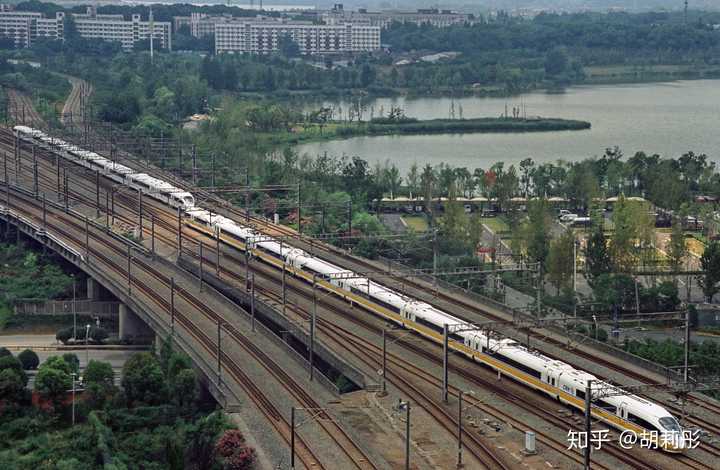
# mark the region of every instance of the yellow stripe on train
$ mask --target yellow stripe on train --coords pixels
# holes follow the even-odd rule
[[[250,254],[281,270],[283,269],[311,283],[315,280],[317,286],[346,300],[350,300],[377,315],[402,325],[406,328],[441,344],[443,340],[443,336],[434,330],[416,322],[404,318],[399,314],[377,304],[366,298],[336,286],[324,280],[315,278],[306,272],[298,269],[291,265],[280,261],[276,258],[256,249],[251,249]],[[534,388],[559,397],[565,402],[580,410],[584,410],[585,405],[584,401],[558,388],[553,387],[498,360],[487,354],[475,350],[462,343],[449,339],[448,347],[462,353],[499,371],[503,374]],[[627,429],[640,435],[644,430],[640,427],[600,408],[593,407],[592,416],[618,428]],[[227,245],[245,252],[246,244],[234,238],[225,236],[221,233],[220,240]],[[215,233],[204,225],[191,221],[186,221],[189,226],[211,237],[215,237]],[[674,451],[669,444],[657,444],[668,451]]]

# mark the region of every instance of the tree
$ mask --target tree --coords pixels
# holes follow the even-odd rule
[[[60,357],[55,356],[59,361],[46,360],[40,367],[37,375],[35,379],[35,390],[51,403],[56,410],[64,401],[68,391],[72,386],[72,378],[69,371],[69,367]],[[65,364],[64,368],[61,364]]]
[[[105,403],[108,397],[113,394],[115,389],[114,382],[114,372],[110,363],[92,360],[88,364],[84,372],[84,379],[86,394],[86,399],[92,408],[101,408]]]
[[[575,242],[575,238],[573,230],[569,229],[559,237],[551,242],[547,260],[547,273],[551,282],[555,285],[558,296],[561,288],[566,286],[573,273],[573,246]]]
[[[76,354],[72,353],[64,353],[62,358],[71,368],[72,372],[78,373],[80,368],[80,361]]]
[[[52,368],[60,370],[69,375],[74,371],[71,363],[66,360],[63,356],[52,356],[45,361],[40,368],[42,369],[43,367]]]
[[[0,358],[3,357],[8,356],[12,356],[12,352],[8,349],[4,347],[0,347]]]
[[[24,371],[22,363],[18,359],[11,355],[9,356],[4,356],[0,357],[0,371],[7,370],[12,370],[18,374],[22,381],[24,386],[27,384],[28,380],[27,374]]]
[[[417,195],[420,179],[417,163],[413,163],[407,176],[406,180],[410,198],[416,197]]]
[[[179,407],[185,407],[189,406],[197,399],[198,391],[197,379],[194,370],[190,369],[184,369],[176,375],[171,385],[171,394]]]
[[[14,369],[4,369],[0,371],[0,403],[5,402],[18,403],[23,397],[25,385],[21,376]]]
[[[384,169],[385,177],[384,179],[386,180],[390,194],[391,199],[394,199],[397,194],[402,183],[402,177],[399,176],[399,171],[397,167],[393,164]]]
[[[432,202],[436,188],[437,181],[437,177],[431,165],[428,164],[424,167],[420,178],[426,210],[431,214],[433,213]]]
[[[612,271],[612,261],[608,249],[607,243],[604,232],[604,226],[601,222],[593,230],[587,241],[585,249],[585,276],[592,287],[598,276]]]
[[[213,457],[215,452],[215,445],[221,433],[230,428],[228,421],[224,414],[216,411],[207,416],[196,421],[195,423],[188,427],[186,433],[188,445],[188,455],[190,459],[197,464],[198,468],[212,468]]]
[[[158,361],[151,353],[143,352],[132,356],[125,364],[123,368],[123,375],[122,384],[129,403],[141,402],[150,405],[158,404],[163,402],[165,398],[165,379],[162,370]]]
[[[280,54],[286,58],[292,58],[299,57],[301,52],[299,46],[292,38],[289,34],[282,34],[278,39],[278,50]]]
[[[569,63],[569,59],[567,53],[564,49],[556,47],[547,53],[545,60],[545,71],[547,75],[553,77],[561,75],[566,71]]]
[[[688,253],[688,249],[685,240],[683,229],[680,220],[676,219],[673,224],[670,238],[667,249],[667,255],[670,267],[673,273],[678,273]],[[673,277],[673,282],[676,283],[677,279]]]
[[[648,247],[651,243],[654,224],[645,204],[628,200],[621,194],[613,210],[613,219],[614,229],[609,248],[615,270],[623,272],[629,272],[636,266],[643,249]]]
[[[544,199],[530,201],[528,205],[528,220],[525,225],[527,254],[531,262],[539,262],[544,268],[549,249],[549,237],[551,219],[547,204]]]
[[[29,349],[24,349],[18,356],[19,361],[21,362],[25,370],[36,370],[39,364],[39,359],[37,354],[33,351]]]
[[[700,259],[703,273],[697,277],[698,282],[702,289],[708,303],[712,302],[713,296],[719,291],[718,282],[720,282],[720,242],[715,241],[706,247]]]

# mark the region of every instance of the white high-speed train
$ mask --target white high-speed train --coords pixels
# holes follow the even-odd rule
[[[128,167],[114,162],[94,152],[85,150],[75,145],[48,135],[42,131],[25,126],[15,126],[14,130],[17,137],[53,152],[59,152],[65,157],[91,170],[98,171],[117,182],[133,188],[174,207],[179,207],[183,209],[187,209],[195,206],[195,201],[193,195],[162,180],[143,173],[139,173]]]
[[[391,289],[268,236],[220,215],[194,205],[192,194],[182,192],[168,183],[142,174],[133,173],[131,169],[114,163],[92,152],[88,152],[63,142],[62,155],[84,166],[103,168],[109,177],[147,193],[168,203],[183,208],[188,216],[212,236],[219,236],[232,245],[235,239],[242,244],[240,248],[273,265],[288,269],[297,276],[307,280],[319,281],[322,288],[362,305],[370,311],[436,341],[442,341],[444,326],[449,325],[449,346],[475,360],[480,361],[501,373],[577,409],[584,409],[586,384],[593,380],[593,416],[617,429],[634,431],[638,434],[657,432],[656,446],[668,452],[682,452],[686,447],[683,430],[676,418],[661,406],[632,394],[626,393],[586,372],[527,348],[513,340],[472,329],[472,325],[426,303],[405,296]],[[20,138],[44,142],[51,138],[55,151],[59,142],[39,131],[18,125],[15,130]],[[608,390],[616,392],[607,395]]]

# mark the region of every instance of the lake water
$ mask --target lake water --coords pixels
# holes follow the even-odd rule
[[[464,118],[500,116],[507,106],[510,114],[513,106],[524,108],[527,116],[539,116],[586,120],[593,124],[590,130],[540,133],[472,134],[359,137],[346,140],[305,144],[298,146],[300,153],[318,154],[326,151],[335,155],[357,155],[371,162],[390,160],[405,173],[414,162],[421,166],[427,163],[434,165],[444,162],[456,167],[486,168],[498,161],[517,163],[528,156],[539,162],[562,160],[571,161],[602,154],[605,148],[618,145],[627,157],[640,150],[665,156],[678,156],[687,151],[704,152],[714,161],[720,160],[720,79],[631,85],[583,86],[570,88],[563,95],[538,92],[510,98],[464,98],[454,100],[456,116],[461,104]],[[371,104],[376,116],[382,106],[386,114],[391,106],[401,106],[407,116],[424,119],[449,117],[452,100],[448,98],[414,98],[375,99]],[[344,110],[348,103],[340,103]]]

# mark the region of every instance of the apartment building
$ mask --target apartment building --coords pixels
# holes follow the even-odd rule
[[[149,39],[152,31],[155,47],[171,50],[171,22],[143,21],[139,14],[133,14],[130,20],[125,20],[123,15],[98,15],[94,7],[88,7],[86,14],[77,14],[73,16],[78,34],[84,38],[95,38],[120,43],[123,49],[128,50],[132,49],[137,42]]]
[[[129,50],[139,41],[148,39],[152,30],[156,48],[171,49],[171,23],[165,22],[143,21],[139,15],[132,15],[131,20],[125,20],[122,15],[98,15],[94,7],[89,7],[85,14],[73,14],[73,18],[78,34],[85,38],[95,38],[110,41],[119,42],[125,50]],[[17,47],[29,47],[39,38],[46,38],[56,40],[63,40],[65,36],[64,26],[65,12],[57,12],[55,18],[44,18],[42,13],[14,11],[4,5],[0,9],[0,35],[13,39]]]
[[[45,19],[42,14],[37,12],[11,11],[6,4],[0,10],[0,35],[13,40],[16,48],[29,47],[39,38],[59,39],[63,37],[64,13],[59,11],[54,19]]]
[[[215,41],[216,53],[243,53],[266,54],[279,50],[279,39],[286,35],[297,43],[302,54],[320,54],[370,52],[380,48],[380,28],[375,26],[349,24],[321,25],[306,22],[264,19],[237,20],[215,23]]]
[[[415,11],[396,11],[392,10],[375,12],[371,12],[366,9],[360,9],[356,11],[346,11],[342,4],[335,4],[332,9],[320,13],[320,18],[327,24],[349,23],[363,25],[377,26],[384,29],[394,22],[407,23],[413,23],[417,25],[429,24],[435,27],[446,27],[459,24],[471,23],[474,19],[472,15],[434,8],[428,9],[419,9]]]
[[[229,22],[233,21],[233,17],[229,15],[215,15],[213,16],[197,12],[193,12],[190,16],[178,17],[173,17],[173,21],[174,31],[177,32],[181,27],[186,26],[190,29],[190,34],[194,37],[201,38],[215,33],[215,24]]]

